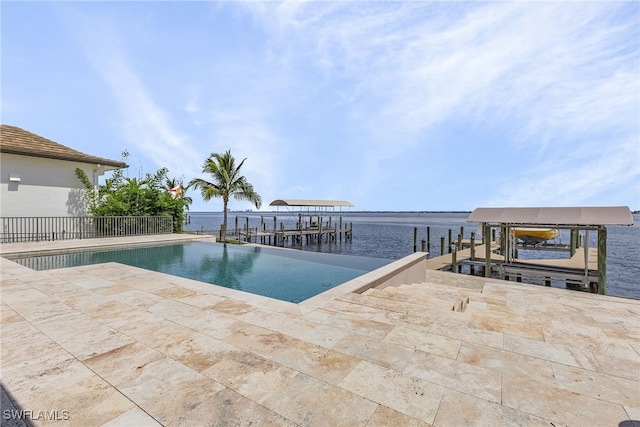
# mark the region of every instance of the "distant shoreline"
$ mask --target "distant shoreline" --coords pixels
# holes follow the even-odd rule
[[[323,211],[321,212],[342,213],[398,213],[421,214],[446,214],[451,213],[460,214],[464,213],[469,214],[473,211],[469,210],[409,210],[405,211],[401,210],[347,210],[340,211],[339,209],[335,211]],[[277,211],[263,211],[246,210],[242,211],[228,211],[229,214],[267,214],[288,212],[283,210]],[[188,214],[221,214],[223,211],[189,211]],[[640,214],[640,210],[631,211],[632,215],[636,215]]]
[[[377,211],[369,211],[365,210],[359,211],[355,210],[341,211],[338,210],[331,213],[401,213],[419,214],[428,213],[470,213],[473,211],[424,211],[420,210],[404,211],[395,211],[391,210]],[[278,211],[229,211],[228,214],[248,214],[246,213],[257,214],[282,213],[287,211],[282,210]],[[222,211],[189,211],[188,214],[214,214],[223,213]],[[330,210],[325,212],[331,212]]]

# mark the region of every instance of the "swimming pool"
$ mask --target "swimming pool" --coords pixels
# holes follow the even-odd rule
[[[246,245],[229,245],[207,242],[186,243],[132,248],[128,249],[58,254],[13,259],[18,263],[35,270],[43,270],[111,262],[115,262],[217,285],[294,303],[303,301],[354,278],[388,264],[391,260],[261,247]]]

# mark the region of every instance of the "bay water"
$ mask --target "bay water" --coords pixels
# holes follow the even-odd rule
[[[455,241],[463,226],[464,239],[468,239],[472,231],[476,233],[476,238],[481,239],[481,233],[476,223],[466,222],[469,212],[342,212],[343,223],[352,224],[353,235],[351,240],[324,241],[292,246],[302,250],[361,256],[394,260],[399,259],[413,252],[414,248],[414,228],[417,228],[417,250],[421,250],[423,240],[427,241],[427,226],[430,232],[429,244],[427,250],[430,257],[440,256],[441,238],[445,237],[445,247],[448,243],[448,234],[450,229]],[[635,214],[633,226],[607,226],[607,294],[632,298],[640,298],[640,215]],[[298,219],[298,212],[228,212],[228,229],[234,229],[237,221],[239,227],[243,228],[248,220],[250,228],[255,229],[264,221],[269,229],[273,229],[274,216],[278,229],[282,223],[286,229],[294,229]],[[185,231],[202,232],[206,234],[217,234],[223,221],[222,212],[190,212],[184,227]],[[568,253],[533,251],[520,251],[526,253],[520,257],[545,258],[558,258],[569,257]],[[597,231],[589,233],[589,247],[597,247]],[[563,229],[557,241],[565,244],[569,243],[568,231]],[[292,247],[289,241],[285,246]],[[339,215],[334,213],[334,219]]]

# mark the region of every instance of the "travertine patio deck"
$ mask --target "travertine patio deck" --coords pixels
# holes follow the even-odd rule
[[[1,258],[2,384],[15,403],[35,418],[35,425],[119,426],[276,425],[344,426],[504,425],[533,426],[640,426],[640,402],[640,301],[493,280],[426,270],[424,283],[368,290],[362,294],[346,293],[304,310],[292,304],[114,263],[38,272]],[[109,244],[110,240],[1,246],[2,251]],[[465,311],[450,311],[464,301]],[[3,426],[8,422],[3,406]]]

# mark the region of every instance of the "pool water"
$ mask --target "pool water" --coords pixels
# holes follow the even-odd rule
[[[392,260],[354,256],[318,253],[243,245],[229,245],[207,242],[191,242],[177,244],[104,251],[58,254],[18,259],[14,261],[35,270],[43,270],[111,262],[116,262],[247,292],[294,303],[300,302],[391,262]]]

